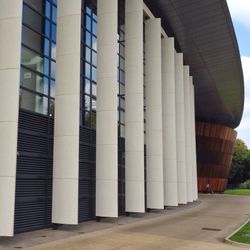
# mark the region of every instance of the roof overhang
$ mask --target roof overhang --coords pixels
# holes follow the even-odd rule
[[[175,45],[177,52],[184,52],[184,63],[190,65],[191,73],[193,77],[195,86],[196,110],[196,120],[217,123],[234,128],[239,125],[242,115],[244,103],[244,83],[240,56],[236,37],[227,4],[225,0],[144,0],[156,17],[161,17],[162,21],[162,25],[168,35],[176,39]]]

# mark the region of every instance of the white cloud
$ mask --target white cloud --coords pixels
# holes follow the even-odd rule
[[[231,15],[233,19],[250,28],[250,0],[227,0],[227,1]]]
[[[240,125],[237,129],[238,134],[238,138],[242,139],[245,141],[249,148],[250,148],[250,57],[246,57],[242,56],[241,58],[243,70],[245,87],[245,99],[244,110],[242,120]]]

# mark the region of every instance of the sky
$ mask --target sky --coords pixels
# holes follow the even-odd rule
[[[230,11],[234,26],[239,46],[244,77],[245,89],[245,99],[244,110],[242,120],[238,128],[236,129],[238,133],[237,137],[243,140],[247,145],[250,149],[250,0],[227,0],[228,6]]]

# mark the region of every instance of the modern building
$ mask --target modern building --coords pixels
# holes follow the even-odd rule
[[[198,181],[201,191],[208,182],[221,187],[226,184],[235,136],[234,128],[240,123],[243,107],[244,87],[238,47],[226,0],[144,0],[0,0],[0,236],[11,236],[16,233],[50,227],[54,224],[77,224],[84,221],[104,217],[117,217],[126,213],[144,213],[153,209],[163,209],[167,206],[176,206],[198,200],[197,179],[197,161],[198,165]]]

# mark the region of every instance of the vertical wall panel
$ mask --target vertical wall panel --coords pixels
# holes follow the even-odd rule
[[[18,0],[6,1],[1,0],[0,3],[0,226],[0,236],[12,236],[14,231],[14,217],[15,195],[16,169],[17,143],[18,117],[19,103],[19,89],[20,67],[21,43],[22,5],[22,1]]]
[[[184,109],[185,111],[184,104],[184,94],[183,71],[183,53],[175,53],[175,66],[176,88],[176,138],[177,160],[177,165],[178,187],[178,204],[187,204],[187,193],[186,172],[186,167],[185,162],[186,164],[185,143],[185,120]]]
[[[146,165],[147,173],[146,171],[147,189],[147,208],[161,209],[164,208],[164,199],[163,176],[163,155],[162,122],[162,86],[161,63],[161,19],[150,19],[145,21],[145,69],[146,105]]]
[[[81,0],[76,0],[68,1],[58,0],[57,41],[57,79],[55,99],[56,103],[55,108],[55,125],[54,148],[53,183],[52,219],[53,223],[68,224],[78,224],[78,196],[79,174],[79,120],[80,98],[80,48],[81,26]]]
[[[97,44],[98,49],[97,76],[97,118],[96,137],[97,141],[96,164],[96,216],[105,217],[118,217],[118,161],[117,157],[118,153],[117,122],[117,96],[118,92],[117,75],[117,37],[118,5],[117,0],[98,0],[97,3],[98,29],[97,34],[98,39]]]
[[[126,82],[125,86],[126,108],[125,117],[126,133],[125,131],[126,138],[125,145],[126,159],[125,163],[126,167],[125,176],[126,174],[126,212],[145,212],[145,202],[144,179],[144,101],[143,90],[144,92],[143,83],[143,0],[125,0],[125,20],[126,24],[125,29],[125,53],[126,61],[125,59]]]
[[[190,87],[189,70],[189,66],[185,65],[183,73],[184,73],[184,91],[185,121],[185,140],[186,160],[186,168],[187,188],[187,201],[189,202],[193,202],[193,194],[192,177],[193,179],[192,171],[192,167],[191,146],[191,116],[190,95]]]
[[[193,199],[196,200],[198,199],[198,195],[197,178],[197,169],[196,150],[196,138],[195,119],[195,97],[193,81],[193,77],[191,75],[190,78],[190,91],[191,115],[191,136],[192,142],[191,140],[192,154],[192,164],[193,172],[192,170],[193,180]]]
[[[163,38],[162,41],[162,103],[163,125],[163,155],[164,177],[164,206],[178,206],[177,174],[177,170],[176,147],[176,119],[175,96],[175,59],[174,38]]]

